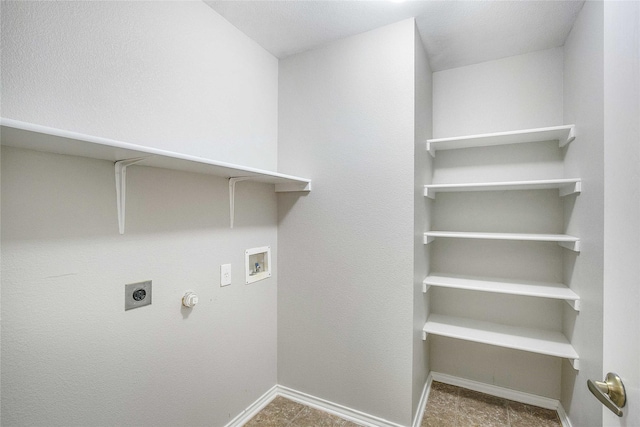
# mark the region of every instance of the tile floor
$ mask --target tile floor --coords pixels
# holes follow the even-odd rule
[[[563,427],[555,411],[519,403],[433,381],[421,427]],[[244,427],[356,427],[358,424],[278,396],[247,423]]]
[[[562,427],[560,420],[556,411],[532,406],[492,396],[434,381],[432,384],[425,412],[421,426],[426,427],[526,427]]]
[[[355,427],[359,425],[336,416],[323,412],[287,399],[281,396],[278,396],[247,423],[243,427],[346,427]]]

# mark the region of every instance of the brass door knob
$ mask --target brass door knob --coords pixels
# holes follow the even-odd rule
[[[589,389],[595,397],[609,409],[619,417],[623,417],[623,411],[620,409],[626,405],[626,395],[624,386],[619,376],[614,373],[608,373],[604,382],[588,380],[587,383]]]

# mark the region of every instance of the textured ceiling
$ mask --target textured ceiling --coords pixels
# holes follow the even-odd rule
[[[318,47],[332,41],[370,30],[408,18],[414,17],[434,71],[452,68],[554,47],[562,46],[585,0],[555,1],[408,1],[401,3],[386,1],[333,0],[329,1],[300,0],[278,1],[234,1],[204,0],[207,4],[276,57],[281,58]]]

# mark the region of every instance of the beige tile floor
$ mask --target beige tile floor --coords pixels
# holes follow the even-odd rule
[[[433,381],[422,423],[422,427],[558,427],[562,427],[560,420],[556,411],[537,407],[516,402]]]
[[[352,427],[359,425],[338,417],[295,402],[287,399],[281,396],[278,396],[247,423],[244,427]]]
[[[421,427],[562,427],[556,412],[495,397],[465,389],[433,381]],[[357,424],[287,399],[279,395],[247,423],[244,427],[355,427]]]

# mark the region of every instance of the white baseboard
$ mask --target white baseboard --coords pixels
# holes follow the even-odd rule
[[[224,426],[227,427],[240,427],[245,424],[266,406],[278,395],[277,390],[279,386],[275,385],[260,397],[246,409]]]
[[[390,421],[289,388],[284,386],[276,385],[260,397],[245,410],[228,423],[225,427],[241,427],[272,401],[278,395],[305,405],[340,417],[366,427],[405,427],[400,424]],[[573,427],[564,409],[558,400],[548,398],[487,384],[435,372],[431,372],[427,379],[413,420],[412,427],[420,427],[433,380],[436,381],[527,404],[555,410],[557,411],[563,427]]]
[[[401,425],[351,408],[316,397],[282,386],[277,386],[277,394],[294,401],[323,411],[332,414],[361,425],[368,427],[405,427]]]
[[[413,422],[412,427],[420,427],[422,422],[423,415],[425,410],[431,388],[431,385],[433,380],[431,374],[429,374],[425,383]]]
[[[478,382],[435,372],[430,372],[431,381],[436,381],[460,387],[502,398],[557,411],[563,427],[572,427],[571,423],[559,400],[544,397],[493,385]]]
[[[569,418],[562,405],[559,402],[559,405],[557,409],[558,414],[563,427],[572,427],[572,425]]]

